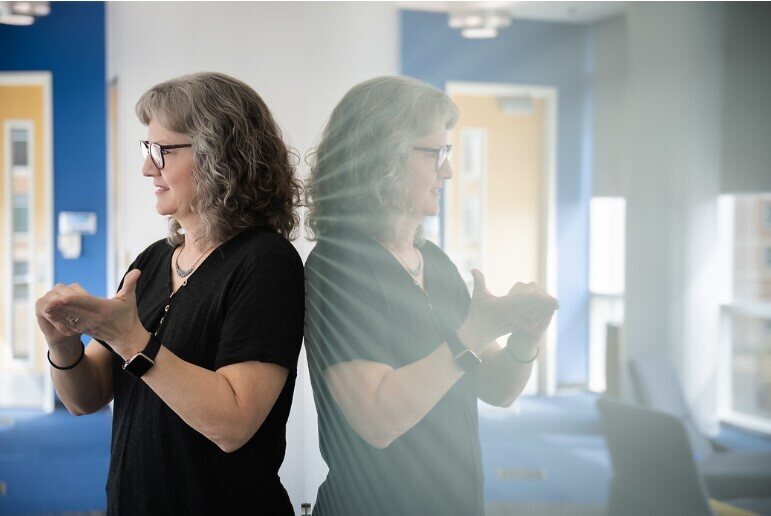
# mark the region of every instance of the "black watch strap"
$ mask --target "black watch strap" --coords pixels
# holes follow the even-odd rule
[[[455,331],[447,332],[446,341],[453,355],[455,361],[464,371],[469,373],[474,371],[482,365],[482,361],[478,355],[473,351],[465,346],[457,335]]]
[[[161,342],[154,334],[150,333],[148,342],[144,349],[125,362],[122,368],[127,372],[138,378],[142,377],[154,364],[155,359],[161,347]]]

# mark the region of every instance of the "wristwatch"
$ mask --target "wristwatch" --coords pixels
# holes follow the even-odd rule
[[[140,379],[154,364],[154,361],[161,346],[161,342],[154,334],[150,333],[150,337],[148,342],[144,349],[125,362],[123,366],[123,370]]]
[[[449,331],[446,336],[446,341],[453,355],[455,363],[462,368],[465,372],[470,373],[479,368],[482,364],[481,358],[472,350],[466,347],[462,342],[455,331]]]

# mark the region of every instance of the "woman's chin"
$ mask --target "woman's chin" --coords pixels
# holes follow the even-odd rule
[[[431,206],[424,209],[423,212],[424,217],[433,217],[438,216],[438,215],[440,211],[440,207],[438,205],[434,206]]]
[[[156,206],[156,210],[159,215],[164,216],[173,216],[176,210],[170,208],[159,203]]]

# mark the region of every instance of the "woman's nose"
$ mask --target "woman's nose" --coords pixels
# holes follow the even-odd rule
[[[449,179],[452,178],[453,174],[452,165],[451,167],[450,161],[451,160],[447,159],[442,166],[439,171],[440,178],[441,177],[445,179]]]
[[[160,172],[152,160],[151,156],[148,155],[144,160],[141,171],[144,177],[149,177],[156,176]]]

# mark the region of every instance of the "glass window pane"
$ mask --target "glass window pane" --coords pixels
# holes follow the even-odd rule
[[[734,233],[734,240],[735,244],[733,265],[734,287],[734,298],[738,300],[758,300],[771,301],[771,263],[769,253],[771,246],[771,227],[768,223],[769,211],[771,211],[771,194],[735,196]]]
[[[13,296],[14,300],[23,301],[27,301],[29,296],[29,284],[25,282],[18,284],[14,285],[13,292]]]
[[[25,278],[29,271],[29,263],[25,261],[22,262],[18,261],[14,261],[13,266],[13,270],[14,278]]]
[[[591,293],[600,294],[620,295],[624,293],[625,283],[625,199],[621,197],[593,197],[590,202],[590,226],[589,289]]]
[[[28,141],[28,131],[25,129],[11,129],[12,159],[12,166],[28,166],[29,162]]]
[[[734,315],[732,319],[732,407],[734,411],[745,414],[765,418],[771,418],[771,320],[766,319]]]
[[[13,301],[13,319],[12,323],[13,327],[12,345],[13,355],[15,359],[29,359],[30,344],[29,325],[31,315],[28,297],[29,298],[28,285],[14,286]]]
[[[24,194],[20,195],[15,194],[13,197],[13,233],[26,233],[29,229],[29,222],[28,195]]]
[[[34,175],[29,168],[30,162],[30,134],[28,129],[12,129],[10,133],[11,141],[12,178],[10,195],[12,202],[11,210],[12,244],[11,254],[13,261],[13,272],[11,297],[12,301],[10,323],[13,356],[17,359],[26,359],[30,358],[34,333],[30,333],[33,314],[32,303],[34,292],[30,282],[32,269],[31,258],[32,228],[30,222],[33,198],[33,181]]]

